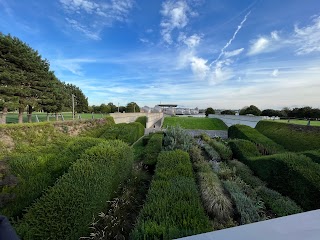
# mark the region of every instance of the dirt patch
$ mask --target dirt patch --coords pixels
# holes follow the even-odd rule
[[[292,131],[308,133],[313,133],[320,134],[320,127],[312,126],[305,126],[294,124],[288,124],[290,130]]]
[[[10,151],[14,149],[15,145],[13,138],[8,135],[7,135],[4,133],[0,133],[0,140],[1,138],[0,144],[0,148],[1,148],[7,151]]]

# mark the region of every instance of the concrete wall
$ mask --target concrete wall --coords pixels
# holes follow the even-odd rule
[[[249,126],[254,128],[259,121],[263,119],[263,117],[259,116],[252,116],[234,115],[225,115],[209,114],[209,118],[216,118],[220,119],[229,127],[236,124],[240,124]]]
[[[145,116],[147,117],[147,121],[146,128],[150,128],[151,127],[158,121],[163,118],[163,113],[142,113],[138,112],[140,113],[111,113],[110,115],[113,117],[116,124],[121,123],[127,123],[134,122],[137,118],[141,116]]]

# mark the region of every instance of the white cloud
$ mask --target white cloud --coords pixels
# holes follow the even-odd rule
[[[245,48],[239,48],[241,49],[237,49],[229,52],[224,52],[224,57],[225,57],[227,58],[236,56],[242,53],[244,49]]]
[[[279,35],[277,31],[273,31],[272,33],[271,31],[271,38],[278,41],[280,39]]]
[[[271,75],[271,76],[276,77],[278,77],[279,73],[279,70],[278,69],[274,69]]]
[[[206,64],[207,62],[208,61],[201,58],[193,56],[191,59],[191,67],[192,71],[196,77],[202,80],[206,78],[207,75],[209,70],[210,70],[209,66]]]
[[[189,37],[188,38],[185,34],[181,33],[179,36],[178,41],[181,42],[182,42],[190,48],[194,48],[199,45],[199,44],[201,40],[201,36],[197,35],[199,34],[194,34]]]
[[[161,34],[163,39],[166,43],[170,44],[174,43],[171,35],[172,33],[175,29],[180,30],[187,26],[190,17],[195,15],[195,12],[192,11],[188,4],[186,0],[175,1],[173,0],[166,0],[162,5],[161,14],[163,18],[160,24],[161,28]]]
[[[253,41],[252,41],[248,54],[249,55],[254,55],[259,54],[266,51],[269,45],[270,45],[270,41],[269,39],[264,37],[261,37],[257,39]]]
[[[116,22],[126,22],[131,9],[132,9],[134,4],[134,0],[109,0],[104,2],[97,0],[59,0],[62,7],[68,15],[66,19],[70,26],[76,30],[83,33],[88,37],[95,40],[100,40],[100,33],[104,27],[108,27],[112,26]]]
[[[295,26],[294,31],[293,38],[294,36],[294,41],[293,43],[297,46],[296,53],[299,55],[307,54],[315,52],[320,52],[320,16],[318,16],[313,19],[313,24],[311,25],[300,28],[297,26]]]

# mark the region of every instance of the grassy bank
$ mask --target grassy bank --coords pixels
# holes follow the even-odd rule
[[[187,129],[193,129],[214,130],[227,130],[227,127],[223,121],[219,119],[209,118],[188,117],[165,117],[164,124],[163,122],[163,127],[174,126],[178,126],[179,124],[182,128]]]

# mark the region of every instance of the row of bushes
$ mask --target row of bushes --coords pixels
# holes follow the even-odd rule
[[[243,139],[248,140],[256,144],[258,148],[258,149],[263,155],[267,155],[271,154],[284,152],[285,150],[282,146],[276,143],[267,137],[265,136],[255,129],[245,125],[234,125],[230,127],[229,126],[228,133],[229,138],[238,139]]]
[[[56,145],[52,145],[38,150],[25,153],[18,153],[10,155],[8,163],[10,168],[10,173],[18,178],[18,185],[9,186],[2,188],[2,194],[14,195],[13,199],[2,208],[1,209],[2,214],[11,217],[13,217],[21,214],[23,209],[30,205],[34,200],[41,196],[43,191],[48,187],[53,185],[58,177],[62,175],[70,166],[75,161],[76,161],[85,150],[103,142],[105,140],[93,138],[85,138],[77,137],[64,145],[66,146]],[[64,148],[62,152],[60,148]]]
[[[201,138],[206,142],[218,152],[222,160],[226,161],[227,160],[231,160],[232,158],[232,151],[229,146],[222,142],[216,139],[212,139],[206,134],[201,134]]]
[[[99,138],[110,126],[115,125],[115,122],[112,116],[106,116],[104,119],[105,123],[103,124],[96,125],[96,126],[87,130],[82,132],[80,135],[80,136],[89,137]]]
[[[144,127],[145,129],[146,127],[147,121],[147,117],[145,116],[141,116],[139,117],[134,121],[137,122],[141,123]]]
[[[131,145],[144,135],[144,128],[141,123],[135,122],[131,123],[123,123],[112,125],[105,129],[105,130],[100,136],[100,138],[112,140],[114,140],[118,139],[123,141]]]
[[[145,152],[144,156],[144,160],[143,163],[147,165],[151,165],[153,166],[156,164],[158,155],[161,151],[162,150],[163,134],[161,133],[156,133],[151,136],[145,148],[144,152]]]
[[[306,126],[291,124],[277,122],[265,121],[261,121],[256,125],[256,129],[263,134],[274,141],[283,146],[287,149],[291,151],[296,152],[311,150],[316,150],[320,149],[320,127],[312,126]]]
[[[137,224],[132,234],[132,239],[171,239],[201,233],[212,230],[208,219],[202,206],[192,170],[192,167],[188,153],[179,150],[162,152],[159,154],[154,178],[151,184],[151,187],[148,193],[146,202],[138,218]]]
[[[266,205],[276,216],[280,217],[302,212],[302,209],[293,201],[290,198],[282,196],[281,194],[271,189],[267,188],[265,182],[261,181],[258,177],[254,176],[252,171],[249,167],[242,163],[236,160],[231,160],[233,161],[228,161],[228,165],[236,170],[236,174],[246,183],[253,187],[257,193],[262,199]]]
[[[213,170],[209,162],[205,161],[204,157],[201,155],[201,151],[199,147],[193,146],[189,153],[192,160],[195,171],[198,181],[199,188],[203,204],[207,213],[214,221],[216,225],[224,225],[232,220],[233,213],[232,202],[226,194],[222,185],[222,184],[217,175]]]
[[[302,154],[308,157],[313,161],[320,164],[320,149],[318,150],[313,150],[309,151],[301,152]]]
[[[124,181],[131,172],[133,160],[133,154],[132,149],[126,144],[120,141],[108,141],[85,151],[81,158],[72,165],[67,173],[62,176],[53,187],[48,189],[43,196],[39,199],[30,207],[22,220],[14,225],[19,235],[24,239],[77,239],[88,234],[88,225],[94,215],[98,213],[106,207],[106,203],[112,199],[120,183]]]

